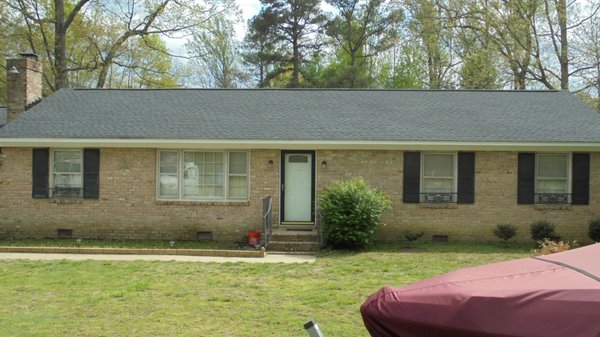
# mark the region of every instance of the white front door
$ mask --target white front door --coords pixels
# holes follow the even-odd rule
[[[313,153],[284,153],[284,179],[282,188],[284,195],[283,201],[284,203],[283,222],[308,222],[312,221],[313,181],[312,173],[313,157]]]

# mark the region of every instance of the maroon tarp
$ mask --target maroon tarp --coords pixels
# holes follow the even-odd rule
[[[560,253],[463,269],[400,288],[386,287],[369,297],[361,307],[364,323],[373,337],[418,337],[427,336],[446,337],[511,336],[536,337],[600,337],[600,243]]]

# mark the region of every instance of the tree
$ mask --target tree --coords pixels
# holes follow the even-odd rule
[[[600,93],[600,18],[595,17],[582,27],[581,33],[576,43],[572,45],[580,57],[581,64],[586,66],[581,68],[580,74],[582,85],[578,92],[581,98],[589,104],[600,113],[600,99],[598,93]]]
[[[326,20],[319,8],[320,0],[260,0],[264,7],[258,15],[261,19],[262,29],[266,30],[275,47],[273,59],[278,65],[264,80],[270,80],[291,70],[291,77],[286,85],[292,87],[300,87],[300,81],[301,67],[309,61],[309,56],[320,48],[318,28]]]
[[[427,84],[429,88],[436,89],[450,86],[449,73],[458,63],[454,58],[453,45],[453,37],[447,27],[447,18],[442,0],[406,0],[407,7],[410,14],[408,16],[412,18],[409,24],[410,29],[415,36],[420,41],[426,57],[426,66],[428,78]]]
[[[502,86],[498,69],[500,68],[499,59],[499,53],[496,48],[489,33],[491,28],[488,20],[481,20],[482,13],[476,0],[459,0],[449,2],[444,5],[444,10],[447,14],[447,29],[451,29],[456,41],[455,49],[457,54],[461,61],[460,69],[458,72],[458,78],[460,82],[460,87],[466,89],[496,89]]]
[[[389,89],[421,89],[425,87],[425,81],[427,74],[422,66],[426,62],[422,54],[421,49],[414,45],[406,44],[404,46],[398,47],[386,55],[379,58],[380,63],[379,68],[378,87]]]
[[[453,21],[463,35],[477,36],[479,44],[488,52],[492,51],[491,45],[501,56],[499,67],[507,76],[512,88],[522,90],[526,89],[527,75],[530,69],[533,51],[532,24],[537,14],[539,0],[454,0],[450,10],[453,14]],[[469,71],[472,71],[473,67],[468,67]],[[477,56],[473,61],[482,56]]]
[[[191,29],[206,19],[205,14],[210,14],[213,8],[205,9],[200,6],[187,4],[173,0],[148,0],[142,3],[134,0],[128,1],[126,5],[118,1],[120,0],[115,0],[117,5],[119,5],[119,10],[111,10],[107,7],[118,19],[118,20],[125,28],[115,40],[111,41],[103,48],[99,52],[99,73],[96,88],[104,88],[109,69],[115,59],[121,51],[122,47],[126,45],[127,40],[137,36],[142,37],[159,34],[171,34]],[[184,21],[180,19],[184,17],[188,18]],[[177,13],[173,16],[169,13]]]
[[[88,82],[91,75],[96,79],[89,85],[101,88],[106,86],[111,72],[116,67],[122,69],[127,68],[135,76],[142,75],[138,64],[128,63],[127,60],[140,59],[133,55],[143,51],[147,52],[146,58],[158,61],[159,57],[153,57],[154,52],[166,54],[166,48],[160,46],[155,39],[147,39],[151,36],[167,36],[171,34],[181,34],[202,23],[214,13],[217,7],[221,8],[231,5],[231,0],[216,0],[202,4],[190,3],[174,0],[112,0],[108,1],[88,0],[71,1],[59,0],[0,0],[0,4],[12,9],[11,28],[17,32],[14,37],[24,42],[32,52],[40,55],[45,69],[44,78],[51,92],[68,85],[69,77],[76,77],[78,81]],[[224,4],[216,6],[217,2]]]
[[[71,25],[76,17],[90,0],[79,0],[73,4],[69,3],[65,4],[65,0],[53,0],[53,6],[49,6],[48,2],[29,0],[20,0],[12,1],[2,0],[3,4],[20,13],[29,29],[34,26],[38,26],[44,43],[45,50],[53,52],[48,53],[50,61],[53,65],[54,80],[53,89],[56,90],[63,88],[68,87],[68,79],[67,58],[66,54],[67,48],[67,34]],[[51,31],[45,30],[44,27],[46,23],[52,23],[54,36],[50,36]],[[31,49],[35,51],[36,47]]]
[[[490,41],[486,35],[474,34],[472,30],[462,29],[458,34],[462,64],[459,72],[460,78],[460,87],[464,89],[497,89],[501,87],[498,70],[499,64],[498,60],[499,56],[496,48]]]
[[[5,100],[6,84],[6,56],[9,50],[8,42],[10,38],[10,28],[6,24],[9,20],[6,7],[0,6],[0,107],[6,104]]]
[[[258,83],[258,87],[265,87],[269,86],[267,76],[274,63],[277,56],[274,37],[270,33],[270,25],[272,19],[263,15],[257,15],[248,21],[248,32],[245,38],[244,51],[242,55],[245,64],[252,68],[257,75]]]
[[[240,68],[239,47],[234,35],[234,23],[222,14],[211,18],[201,31],[194,35],[188,44],[188,48],[197,58],[194,63],[201,69],[206,70],[202,81],[207,87],[230,88],[234,88],[238,86],[240,82],[244,80],[244,75]]]
[[[403,19],[403,12],[395,2],[384,0],[330,0],[327,2],[336,9],[339,14],[327,22],[327,33],[333,40],[337,49],[338,59],[331,66],[336,68],[332,70],[336,75],[331,82],[335,83],[337,87],[368,87],[371,81],[366,68],[368,60],[372,57],[391,48],[397,41],[397,31],[394,25]]]
[[[533,36],[535,43],[535,67],[529,71],[533,79],[539,82],[549,89],[560,88],[567,91],[570,87],[570,77],[574,76],[578,77],[588,69],[588,65],[577,62],[581,55],[572,55],[573,50],[570,45],[571,36],[578,36],[584,34],[581,30],[586,23],[595,18],[600,9],[600,3],[590,1],[590,6],[588,11],[583,10],[579,4],[574,1],[570,2],[563,0],[540,0],[542,9],[540,17],[533,24]],[[549,54],[546,50],[550,50]]]

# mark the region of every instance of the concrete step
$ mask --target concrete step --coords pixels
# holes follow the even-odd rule
[[[272,234],[272,240],[277,241],[283,241],[306,242],[316,242],[318,239],[318,233],[313,227],[309,230],[296,230],[288,228],[275,228]]]
[[[318,242],[318,235],[315,233],[306,234],[284,233],[278,233],[274,232],[271,236],[271,241],[297,242]]]
[[[304,252],[319,251],[319,243],[315,241],[316,242],[309,242],[287,241],[271,241],[267,247],[267,251],[272,252],[270,251],[287,252]]]

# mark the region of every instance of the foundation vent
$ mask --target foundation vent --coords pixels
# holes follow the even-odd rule
[[[72,229],[57,229],[57,238],[62,239],[69,239],[73,237],[73,233]]]
[[[435,242],[443,242],[445,243],[449,241],[449,239],[447,235],[433,235],[432,237],[432,241]]]
[[[212,241],[213,239],[213,233],[210,231],[198,231],[196,237],[197,241]]]

